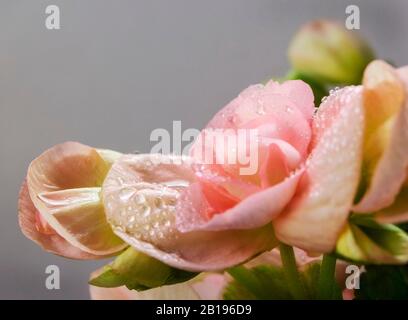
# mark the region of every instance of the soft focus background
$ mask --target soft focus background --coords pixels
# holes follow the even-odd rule
[[[283,76],[288,68],[286,50],[292,35],[304,22],[321,17],[345,20],[345,7],[350,4],[359,5],[361,12],[361,32],[371,43],[379,57],[388,59],[399,65],[408,64],[408,0],[355,0],[351,1],[303,0],[221,0],[217,1],[167,0],[132,1],[72,0],[61,1],[0,0],[0,206],[0,299],[85,299],[89,298],[87,280],[91,271],[104,264],[104,261],[90,262],[72,261],[46,253],[22,235],[17,224],[17,195],[29,162],[50,146],[68,140],[75,140],[93,146],[110,148],[124,152],[141,151],[148,152],[154,144],[149,139],[151,131],[157,128],[172,128],[172,120],[181,120],[183,129],[203,127],[215,112],[250,84],[260,82],[271,76]],[[47,30],[44,25],[46,5],[57,4],[61,11],[61,30]],[[47,290],[44,283],[46,278],[45,267],[51,264],[59,266],[61,273],[61,290]]]

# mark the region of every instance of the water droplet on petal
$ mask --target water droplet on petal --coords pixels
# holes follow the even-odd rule
[[[122,202],[126,202],[135,194],[135,190],[131,188],[123,188],[119,193],[119,197]]]
[[[266,111],[265,112],[265,108],[263,104],[264,103],[262,103],[258,105],[256,112],[259,115],[265,115]]]

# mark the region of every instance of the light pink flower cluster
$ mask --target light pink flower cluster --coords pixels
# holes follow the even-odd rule
[[[257,152],[257,169],[250,175],[240,175],[241,164],[237,163],[201,163],[197,156],[201,144],[194,145],[190,157],[156,154],[122,155],[113,151],[92,148],[75,142],[62,143],[46,151],[31,163],[19,197],[19,222],[24,233],[48,251],[72,258],[93,259],[117,254],[129,245],[169,265],[182,269],[196,271],[220,270],[241,263],[262,252],[272,249],[279,241],[313,252],[326,253],[335,250],[340,238],[347,233],[349,215],[371,213],[378,222],[402,222],[408,219],[407,175],[408,163],[408,68],[396,69],[381,61],[374,61],[366,68],[363,85],[343,88],[332,93],[315,112],[312,91],[307,84],[299,80],[250,86],[209,121],[207,129],[226,129],[229,134],[243,130],[256,129],[257,149],[250,152]],[[225,158],[232,150],[225,148],[213,148],[214,158]],[[398,261],[408,261],[408,251],[398,256]],[[362,258],[371,258],[366,252],[361,252]]]

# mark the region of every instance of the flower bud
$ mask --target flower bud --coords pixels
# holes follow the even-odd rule
[[[317,20],[303,26],[295,36],[290,45],[289,50],[289,58],[294,69],[298,72],[313,78],[318,81],[336,84],[359,84],[366,65],[373,59],[373,53],[366,43],[354,33],[347,30],[339,24],[331,21]]]

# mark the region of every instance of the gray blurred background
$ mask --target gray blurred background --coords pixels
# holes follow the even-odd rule
[[[72,261],[46,253],[22,235],[17,224],[17,198],[19,187],[30,161],[50,146],[68,140],[75,140],[93,146],[104,147],[126,152],[137,150],[148,152],[154,144],[149,141],[150,132],[158,127],[171,129],[173,120],[181,120],[183,129],[203,127],[213,114],[246,87],[272,76],[283,76],[288,69],[286,51],[290,38],[300,25],[312,19],[323,17],[344,21],[346,5],[357,4],[361,11],[361,33],[370,41],[378,56],[389,59],[399,65],[408,64],[408,0],[355,0],[351,1],[301,0],[213,0],[209,1],[175,0],[132,1],[70,0],[62,1],[0,0],[0,208],[0,299],[89,299],[87,282],[90,272],[102,265],[105,261],[91,262]],[[47,30],[44,25],[46,5],[57,4],[61,11],[61,30]],[[61,290],[47,290],[44,284],[46,278],[45,269],[48,264],[57,264],[61,271]]]

